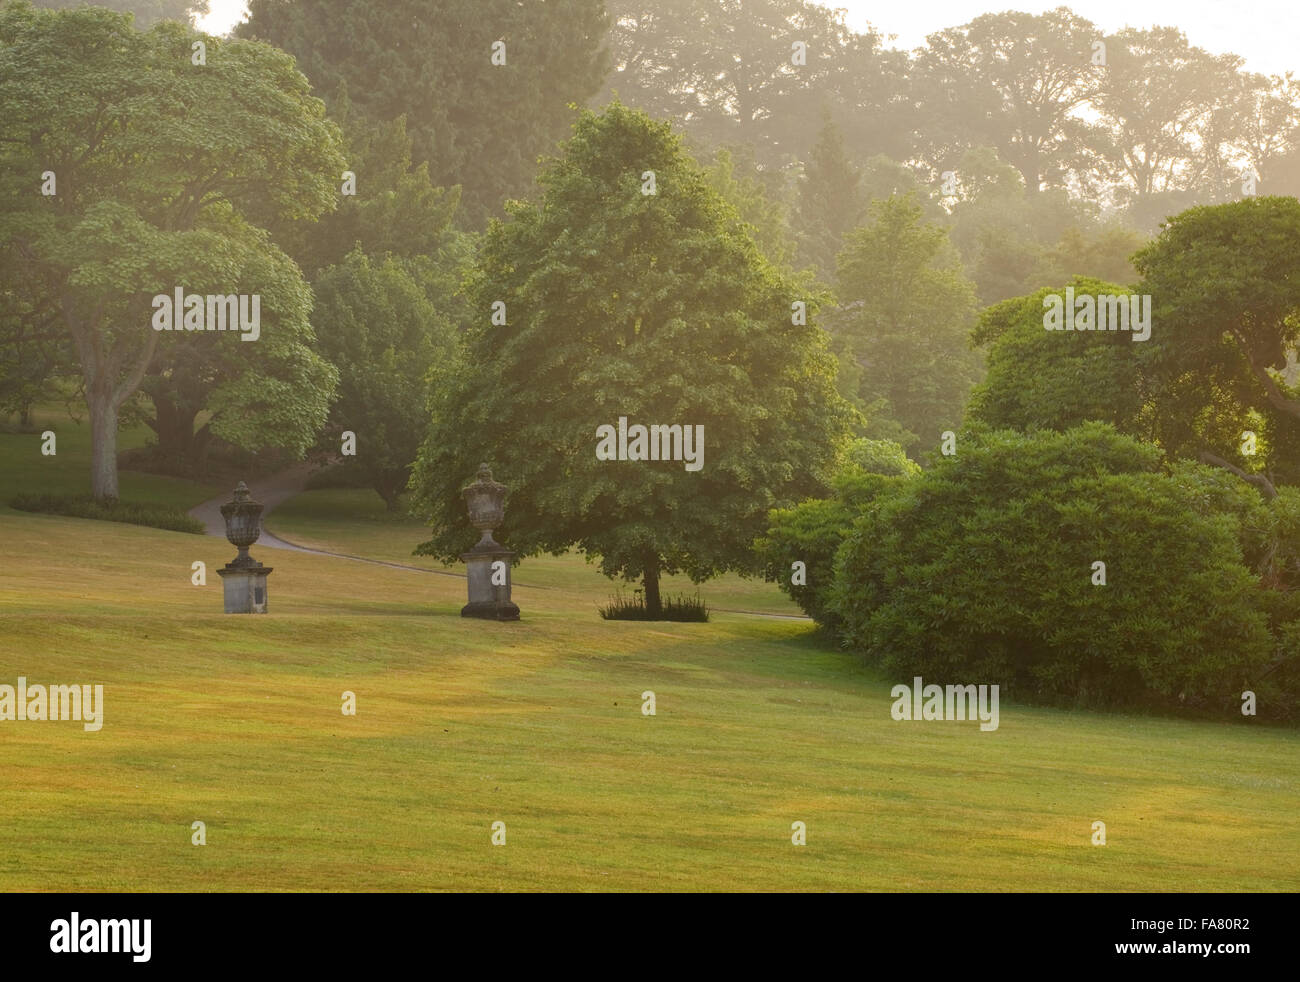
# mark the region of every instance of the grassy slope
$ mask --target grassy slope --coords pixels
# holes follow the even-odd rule
[[[889,718],[888,684],[844,654],[815,645],[805,623],[720,614],[708,625],[605,623],[591,613],[608,589],[516,589],[526,620],[505,625],[462,620],[464,580],[309,555],[253,549],[270,566],[270,616],[222,616],[218,577],[202,588],[189,585],[190,562],[202,558],[211,571],[230,557],[224,540],[0,509],[0,682],[104,683],[107,721],[98,734],[73,723],[0,723],[0,889],[577,889],[1295,890],[1300,886],[1299,733],[1251,727],[1061,712],[1003,704],[1000,730],[990,734],[964,723],[896,723]],[[190,823],[207,822],[208,846],[190,846]],[[808,847],[790,845],[790,823],[807,822]],[[1107,822],[1109,845],[1090,846],[1090,824]],[[658,716],[640,715],[640,692],[656,692]],[[508,845],[490,845],[490,823],[507,822]],[[357,693],[358,717],[338,711],[343,690]]]

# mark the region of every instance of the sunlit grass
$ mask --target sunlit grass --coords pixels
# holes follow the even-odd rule
[[[222,539],[0,509],[0,683],[104,684],[105,724],[96,734],[68,722],[0,722],[0,890],[1294,890],[1300,887],[1299,734],[1238,720],[1221,724],[1067,712],[1002,703],[999,730],[981,733],[978,723],[893,722],[888,682],[814,636],[808,622],[730,614],[718,608],[791,610],[774,585],[728,577],[701,588],[714,613],[707,625],[602,621],[596,611],[612,584],[578,556],[531,558],[517,569],[515,595],[524,619],[508,624],[463,619],[464,579],[254,546],[253,554],[271,567],[268,616],[224,616],[217,570],[235,551]],[[316,545],[412,565],[432,565],[407,553],[423,534],[418,522],[391,519],[371,492],[323,491],[301,496],[272,515],[272,529]],[[61,425],[58,458],[40,458],[37,438],[0,433],[0,486],[40,491],[77,490],[86,473],[80,431]],[[193,505],[212,489],[123,473],[123,485],[160,500]],[[1108,845],[1091,846],[1092,822],[1106,822]],[[207,846],[190,845],[192,822],[206,822]],[[807,846],[790,844],[792,822],[807,823]],[[490,845],[492,822],[506,822],[507,845]],[[356,693],[357,716],[341,715],[342,692]],[[206,563],[207,586],[191,585],[193,562]],[[656,716],[642,715],[645,692],[654,692]]]
[[[1284,730],[1031,709],[1003,703],[999,730],[983,734],[976,723],[898,723],[889,718],[889,686],[845,654],[815,644],[805,623],[718,613],[708,625],[602,622],[583,597],[560,590],[517,589],[525,620],[506,625],[461,619],[464,580],[308,555],[270,551],[270,615],[225,617],[213,570],[233,551],[220,539],[13,512],[0,516],[5,554],[41,559],[0,573],[0,682],[104,683],[107,720],[98,734],[73,723],[0,722],[0,889],[203,890],[563,889],[838,890],[1293,890],[1300,886],[1300,817],[1295,808],[1300,735]],[[208,563],[209,586],[190,586],[190,564]],[[1107,822],[1108,845],[1090,846],[1091,822]],[[195,820],[207,822],[208,846],[189,845]],[[790,845],[793,821],[807,823],[808,846]],[[507,845],[491,846],[490,825],[507,823]],[[358,716],[340,714],[343,691],[357,696]],[[657,716],[641,715],[645,691],[655,692]]]

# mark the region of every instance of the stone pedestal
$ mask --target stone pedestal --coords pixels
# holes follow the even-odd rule
[[[226,535],[229,541],[238,548],[238,557],[217,571],[223,580],[225,613],[263,614],[267,613],[267,577],[273,570],[250,556],[248,549],[260,536],[263,505],[251,499],[250,492],[245,483],[240,481],[233,493],[233,500],[221,506],[220,510],[226,525]]]
[[[482,543],[460,557],[467,565],[469,603],[461,611],[462,616],[504,621],[519,620],[521,611],[511,600],[511,563],[516,554],[494,543],[486,547]],[[504,585],[493,585],[493,562],[503,563]]]
[[[229,564],[225,567],[217,570],[218,575],[222,577],[224,594],[224,608],[226,614],[267,614],[267,577],[274,569],[260,565],[239,567]]]
[[[492,480],[490,468],[485,463],[480,465],[476,481],[462,489],[472,525],[482,533],[480,541],[460,557],[467,565],[469,603],[462,610],[462,616],[505,621],[520,620],[520,610],[511,600],[511,562],[517,555],[494,540],[492,533],[504,521],[504,501],[508,490],[506,486]],[[503,568],[496,576],[503,582],[498,585],[493,583],[493,563],[501,563]]]

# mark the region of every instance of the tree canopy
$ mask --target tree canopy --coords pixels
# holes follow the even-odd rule
[[[374,123],[405,118],[415,163],[428,162],[431,182],[440,187],[462,186],[464,216],[474,226],[500,212],[505,199],[526,193],[535,173],[535,160],[563,138],[572,119],[571,103],[582,104],[596,92],[609,66],[602,44],[607,25],[602,0],[543,0],[527,3],[505,0],[340,0],[305,3],[251,0],[249,20],[238,27],[239,36],[267,40],[294,56],[316,91],[334,110],[346,99],[353,112]],[[504,44],[495,64],[493,44]]]
[[[390,510],[396,510],[427,427],[426,376],[435,360],[454,357],[457,340],[454,277],[428,259],[399,260],[391,256],[374,259],[357,250],[320,273],[313,285],[317,303],[312,318],[322,353],[340,370],[339,392],[317,446],[334,457],[340,453],[342,433],[350,431],[355,437],[355,453],[341,457],[342,466],[376,490]]]
[[[116,12],[132,14],[136,29],[148,29],[161,20],[175,20],[190,23],[194,18],[208,14],[211,0],[34,0],[35,6],[56,9],[66,9],[84,5],[89,2]]]
[[[1300,246],[1300,201],[1290,197],[1257,197],[1220,205],[1196,207],[1171,218],[1157,238],[1133,258],[1142,279],[1139,289],[1153,298],[1150,368],[1162,442],[1174,452],[1190,456],[1208,452],[1222,458],[1235,457],[1240,438],[1253,412],[1268,430],[1279,453],[1275,462],[1290,482],[1300,477],[1292,461],[1300,445],[1300,394],[1282,376],[1288,353],[1300,340],[1300,276],[1296,275]]]
[[[1044,298],[1066,295],[1066,285],[997,303],[982,311],[974,335],[977,342],[989,345],[986,378],[974,389],[967,406],[967,418],[995,428],[1007,428],[1027,432],[1038,429],[1065,430],[1087,421],[1109,422],[1122,432],[1139,435],[1146,394],[1140,367],[1142,344],[1134,343],[1130,333],[1105,331],[1047,331],[1044,327]],[[1128,296],[1131,288],[1086,278],[1077,278],[1069,282],[1076,296]]]
[[[1094,706],[1135,705],[1235,711],[1242,691],[1264,683],[1275,654],[1265,604],[1241,542],[1249,532],[1223,503],[1226,497],[1242,513],[1260,498],[1245,485],[1223,486],[1219,472],[1191,463],[1165,474],[1159,449],[1118,434],[1106,424],[1088,423],[1061,433],[962,432],[959,452],[864,508],[836,558],[837,579],[831,602],[847,643],[896,678],[994,680],[1008,698]]]
[[[789,280],[762,257],[740,215],[716,192],[667,125],[616,103],[602,114],[583,113],[561,155],[544,174],[538,199],[512,205],[510,222],[491,224],[469,288],[474,316],[457,382],[433,407],[434,420],[412,479],[435,533],[421,551],[450,559],[469,546],[459,490],[482,460],[512,489],[502,541],[526,554],[580,547],[610,576],[645,577],[647,607],[657,610],[659,574],[683,571],[698,581],[723,571],[753,568],[750,540],[761,530],[767,510],[825,490],[853,416],[834,390],[834,364],[819,328],[793,310],[804,299]],[[598,428],[636,425],[677,426],[697,439],[698,467],[676,460],[600,459]]]
[[[156,360],[173,356],[200,373],[206,356],[227,360],[208,402],[214,429],[251,448],[274,445],[300,452],[310,444],[328,405],[336,374],[311,348],[310,294],[295,264],[269,241],[262,222],[321,213],[334,206],[342,164],[338,134],[288,56],[264,44],[212,38],[172,20],[138,32],[126,16],[95,7],[50,12],[19,2],[0,6],[0,113],[7,125],[0,149],[0,181],[11,206],[0,215],[3,285],[39,318],[58,318],[74,346],[92,424],[92,491],[97,498],[117,497],[116,434],[118,414]],[[153,296],[171,297],[178,288],[188,295],[259,295],[262,321],[257,342],[241,343],[247,335],[153,329]]]

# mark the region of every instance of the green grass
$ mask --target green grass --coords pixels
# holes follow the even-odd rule
[[[413,548],[429,538],[429,529],[414,517],[389,513],[378,495],[371,490],[331,489],[305,492],[278,507],[265,521],[266,528],[294,543],[318,549],[425,568],[463,572],[459,565],[450,567],[426,557],[412,555]],[[668,576],[661,578],[661,595],[694,595],[697,591],[711,610],[742,610],[802,617],[802,612],[774,584],[730,574],[696,585],[685,576]],[[603,577],[597,565],[586,563],[579,553],[573,552],[563,556],[535,556],[524,559],[512,575],[514,585],[545,586],[570,593],[593,595],[591,613],[608,604],[610,593],[627,583]],[[502,541],[509,545],[508,533],[501,533]]]
[[[0,510],[0,683],[104,684],[104,729],[88,734],[77,722],[0,722],[0,890],[872,890],[1293,891],[1300,887],[1299,734],[1239,720],[1221,724],[1061,711],[1002,703],[999,730],[983,734],[976,723],[893,722],[888,681],[814,638],[806,622],[716,612],[707,625],[602,621],[595,612],[610,584],[575,556],[521,565],[515,595],[524,619],[511,625],[459,618],[466,583],[457,578],[253,546],[253,554],[271,567],[268,616],[225,617],[216,569],[233,555],[224,539]],[[410,530],[370,515],[350,526],[324,490],[284,514],[332,542],[394,550]],[[1106,822],[1108,845],[1090,846],[1091,823]],[[207,846],[189,845],[194,820],[207,823]],[[790,845],[793,821],[807,823],[807,847]],[[193,561],[207,563],[208,585],[190,585]],[[341,716],[342,692],[356,693],[358,716]],[[492,822],[507,823],[507,845],[490,845]],[[643,691],[655,692],[657,716],[641,715]]]
[[[0,509],[16,494],[32,493],[66,495],[87,494],[90,490],[90,426],[86,418],[79,424],[70,419],[61,405],[38,407],[32,415],[36,433],[21,433],[0,427]],[[119,498],[127,502],[148,502],[186,510],[217,495],[224,489],[173,478],[119,470]],[[142,424],[119,431],[118,451],[142,447],[152,432]],[[53,430],[56,436],[56,454],[43,457],[41,431]]]
[[[887,684],[842,653],[815,645],[804,623],[720,613],[708,624],[672,625],[601,621],[591,610],[596,595],[518,588],[524,621],[506,624],[462,620],[463,580],[267,549],[271,613],[264,617],[224,617],[218,585],[190,586],[190,563],[202,558],[211,572],[231,551],[222,540],[69,519],[19,517],[0,515],[7,555],[41,558],[4,577],[0,600],[0,681],[103,682],[107,720],[98,734],[71,723],[5,723],[0,813],[0,889],[295,890],[473,889],[1014,890],[1293,890],[1300,886],[1300,815],[1296,812],[1298,734],[1275,729],[1054,711],[1003,704],[999,731],[981,734],[976,724],[893,722]],[[188,845],[194,820],[207,822],[208,846]],[[1094,820],[1107,822],[1108,846],[1088,844]],[[789,844],[793,821],[807,822],[808,846]],[[507,846],[490,845],[490,824],[507,822]],[[357,693],[358,716],[339,713],[344,690]],[[656,693],[657,716],[639,712],[644,690]]]

